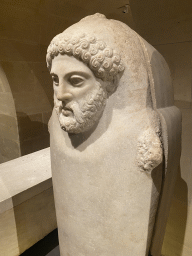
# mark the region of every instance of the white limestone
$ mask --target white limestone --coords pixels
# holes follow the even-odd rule
[[[181,119],[179,110],[173,106],[173,95],[171,81],[168,67],[161,55],[138,35],[123,23],[113,20],[107,20],[101,13],[87,17],[70,27],[62,33],[55,37],[48,48],[47,59],[47,64],[53,78],[54,100],[55,107],[49,124],[51,139],[51,160],[61,256],[114,256],[148,255],[149,251],[155,256],[160,256],[166,221],[168,215],[180,153],[180,145]]]
[[[51,176],[50,155],[50,149],[49,148],[9,161],[0,165],[0,241],[1,255],[6,256],[15,256],[19,255],[47,235],[57,227],[55,215]]]

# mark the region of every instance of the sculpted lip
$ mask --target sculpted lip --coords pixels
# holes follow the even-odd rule
[[[61,112],[62,112],[63,115],[68,116],[73,112],[72,109],[65,107],[63,107]]]

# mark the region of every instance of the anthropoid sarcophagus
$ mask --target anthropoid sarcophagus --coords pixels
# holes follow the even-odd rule
[[[168,66],[162,56],[150,45],[135,32],[126,25],[119,21],[106,19],[103,14],[96,14],[84,18],[64,31],[53,39],[47,50],[47,64],[53,80],[54,98],[54,109],[49,124],[51,140],[51,160],[56,211],[58,225],[61,256],[145,256],[149,254],[156,256],[160,256],[162,244],[180,157],[181,117],[180,111],[173,104],[173,96],[172,85]]]

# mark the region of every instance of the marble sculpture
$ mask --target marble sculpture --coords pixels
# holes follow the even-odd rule
[[[122,22],[114,20],[108,20],[103,14],[96,14],[84,18],[53,38],[48,48],[46,59],[53,80],[54,98],[54,109],[49,124],[51,147],[51,159],[53,178],[53,182],[59,238],[61,256],[144,256],[149,255],[160,256],[163,239],[179,162],[180,153],[181,116],[179,111],[173,104],[173,93],[169,69],[164,59],[157,51],[135,32]]]

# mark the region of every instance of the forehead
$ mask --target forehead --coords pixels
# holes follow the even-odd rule
[[[52,61],[51,73],[60,74],[65,74],[73,72],[83,72],[88,74],[94,76],[92,71],[81,61],[72,56],[64,55],[60,55],[59,53],[59,55],[55,57]]]

